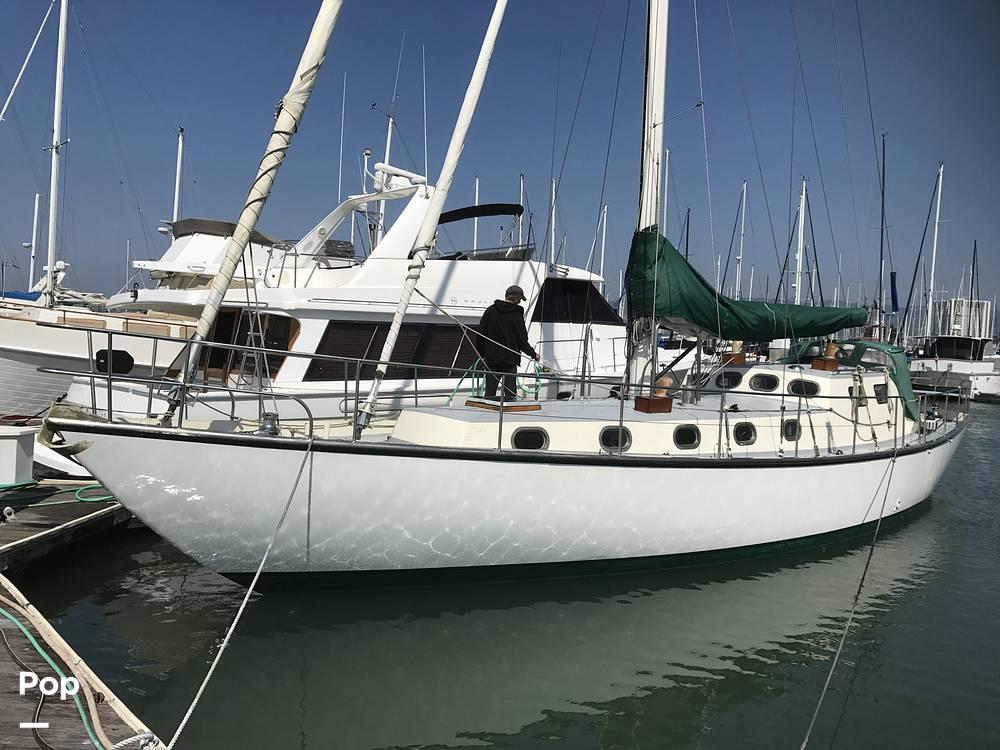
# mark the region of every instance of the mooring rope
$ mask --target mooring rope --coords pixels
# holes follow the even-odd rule
[[[190,719],[216,669],[245,610],[254,591],[273,546],[285,520],[307,462],[311,455],[314,440],[314,436],[310,435],[308,443],[290,492],[276,526],[244,597],[231,624],[228,629],[212,663],[195,696],[167,746],[167,750],[173,750],[179,737]]]
[[[898,449],[893,452],[888,466],[873,495],[873,503],[885,481],[885,489],[879,514],[869,550],[853,600],[849,615],[841,635],[839,643],[804,738],[800,746],[800,750],[806,749],[844,647],[849,630],[853,622],[866,578],[869,570],[884,514],[885,506],[888,496],[895,464],[897,460]]]

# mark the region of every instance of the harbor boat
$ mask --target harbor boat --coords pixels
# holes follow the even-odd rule
[[[941,393],[954,392],[961,389],[968,391],[974,401],[1000,403],[1000,360],[996,355],[996,347],[992,339],[969,336],[939,336],[928,341],[916,354],[910,365],[914,385],[921,389]]]
[[[282,352],[265,358],[236,356],[221,349],[201,361],[196,379],[228,389],[241,383],[265,386],[276,395],[278,414],[287,407],[301,417],[298,401],[315,414],[352,414],[355,392],[368,393],[374,366],[353,370],[315,358],[316,354],[375,360],[388,332],[416,234],[435,189],[420,176],[377,163],[377,191],[349,197],[296,243],[277,241],[257,232],[251,237],[246,266],[226,294],[220,313],[207,339],[212,343],[254,344]],[[485,310],[508,285],[519,284],[525,292],[529,339],[552,371],[617,384],[625,367],[625,324],[601,293],[603,278],[580,267],[551,263],[536,254],[536,245],[530,241],[493,248],[438,254],[427,261],[420,299],[414,301],[395,355],[398,365],[385,377],[385,404],[444,403],[458,391],[473,392],[478,354],[472,329]],[[205,303],[234,224],[188,218],[173,224],[174,241],[160,260],[135,263],[157,282],[157,287],[111,297],[109,305],[122,312],[145,310],[171,315],[197,315]],[[402,212],[363,262],[355,259],[353,245],[328,239],[358,207],[379,200],[407,200]],[[208,389],[184,407],[191,418],[207,418],[225,411],[231,418],[258,419],[261,400],[253,394]],[[150,401],[146,384],[114,383],[112,399],[120,415],[162,413],[174,383],[164,382]],[[505,214],[514,221],[523,215],[520,204],[488,204],[451,210],[441,217],[446,224]],[[106,382],[79,381],[71,388],[68,401],[94,407],[107,403]],[[542,385],[530,363],[522,373],[522,394],[534,394]],[[577,395],[575,382],[545,381],[552,394]],[[114,339],[126,346],[134,337],[122,336]],[[692,354],[674,370],[688,368]],[[418,366],[440,367],[421,373]]]
[[[497,403],[471,399],[449,405],[379,409],[378,387],[392,365],[394,341],[431,249],[439,218],[480,91],[506,3],[498,0],[430,205],[421,220],[396,314],[377,361],[325,355],[321,359],[355,370],[374,365],[373,388],[349,417],[312,415],[249,426],[232,419],[184,420],[187,380],[178,379],[176,407],[141,423],[66,405],[54,407],[46,421],[46,440],[75,455],[123,504],[166,539],[209,568],[228,573],[297,573],[460,568],[666,558],[807,541],[902,513],[927,498],[955,451],[967,417],[967,400],[959,394],[944,411],[929,408],[913,391],[903,349],[871,341],[827,342],[826,336],[862,325],[868,311],[739,301],[722,296],[660,234],[656,226],[666,58],[667,1],[650,0],[639,219],[630,252],[628,289],[633,341],[629,371],[643,378],[623,378],[618,390],[606,397]],[[793,338],[803,343],[784,361],[757,365],[732,357],[715,371],[693,372],[682,387],[661,395],[652,332],[662,328],[726,340]],[[290,111],[281,110],[268,152],[199,321],[199,335],[208,331],[254,226],[305,104],[300,94]],[[214,346],[196,335],[189,363]]]

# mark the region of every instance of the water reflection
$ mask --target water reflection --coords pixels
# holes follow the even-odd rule
[[[561,740],[571,747],[670,747],[741,745],[741,728],[754,723],[754,745],[798,743],[863,569],[867,546],[857,541],[785,556],[710,567],[614,576],[476,585],[269,593],[253,603],[185,736],[187,748],[217,747],[221,737],[246,748],[533,747]],[[90,662],[155,730],[168,736],[185,709],[242,594],[242,589],[144,536],[128,541],[127,554],[81,567],[80,575],[94,587],[63,613],[62,631],[76,645],[86,626]],[[868,634],[866,660],[878,660],[877,633],[890,621],[900,600],[934,576],[940,557],[933,524],[921,513],[885,533],[872,563],[857,628]],[[763,719],[754,710],[763,698],[789,712],[779,720]],[[41,597],[54,603],[74,598],[49,584]],[[823,728],[833,732],[840,704],[835,704]]]

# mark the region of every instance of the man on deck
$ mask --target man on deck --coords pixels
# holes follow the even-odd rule
[[[479,325],[479,350],[487,368],[485,394],[486,399],[497,400],[498,383],[502,377],[504,390],[503,401],[512,401],[516,399],[516,374],[522,352],[539,362],[540,358],[529,342],[523,313],[520,302],[526,298],[521,286],[513,285],[506,289],[504,300],[497,300],[484,312]]]

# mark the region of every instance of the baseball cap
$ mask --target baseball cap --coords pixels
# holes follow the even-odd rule
[[[523,300],[526,299],[523,289],[517,285],[512,285],[507,288],[505,293],[505,297],[518,297]]]

